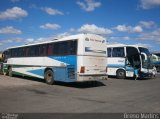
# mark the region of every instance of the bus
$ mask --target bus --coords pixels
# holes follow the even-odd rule
[[[108,69],[107,72],[108,76],[115,76],[120,79],[123,79],[128,77],[132,77],[136,79],[139,78],[152,78],[150,77],[154,76],[153,67],[150,59],[151,55],[148,49],[142,46],[134,45],[116,44],[108,44],[107,47],[107,65]]]
[[[153,53],[151,57],[152,64],[156,67],[157,72],[160,72],[160,53]]]
[[[4,59],[5,63],[3,65],[5,75],[6,74],[10,76],[15,75],[34,77],[42,79],[45,79],[46,83],[49,84],[53,84],[55,81],[70,82],[90,81],[97,80],[104,78],[107,78],[106,67],[106,49],[105,38],[102,37],[98,35],[90,34],[78,34],[76,35],[72,35],[50,41],[45,42],[41,43],[36,43],[14,47],[9,48],[3,53],[5,58]]]

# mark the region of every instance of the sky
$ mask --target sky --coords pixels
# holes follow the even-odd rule
[[[133,44],[142,45],[149,48],[150,51],[155,52],[160,52],[160,0],[0,0],[0,51],[2,51],[9,47],[17,46],[36,42],[40,42],[48,40],[51,40],[69,35],[72,35],[82,33],[90,33],[97,34],[101,35],[107,39],[107,43],[119,43],[132,45]]]

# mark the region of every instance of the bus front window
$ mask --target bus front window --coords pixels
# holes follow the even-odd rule
[[[142,68],[151,69],[152,69],[151,60],[151,55],[148,49],[147,48],[139,47],[140,52],[141,54],[142,64]]]

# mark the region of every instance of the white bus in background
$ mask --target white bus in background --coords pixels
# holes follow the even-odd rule
[[[110,44],[108,45],[107,46],[107,65],[108,69],[107,72],[108,76],[115,76],[118,78],[134,77],[135,78],[149,78],[153,76],[154,75],[153,68],[153,67],[150,60],[150,53],[148,49],[142,46],[133,45],[115,44]]]
[[[89,81],[101,79],[107,77],[106,68],[106,46],[105,39],[102,37],[98,35],[90,34],[77,34],[79,35],[75,35],[67,36],[63,38],[56,40],[41,43],[37,43],[10,48],[5,51],[4,54],[4,61],[5,59],[4,68],[4,72],[10,76],[14,75],[13,74],[17,75],[35,77],[43,79],[45,79],[47,84],[53,84],[55,80],[56,81],[68,82],[85,81]]]

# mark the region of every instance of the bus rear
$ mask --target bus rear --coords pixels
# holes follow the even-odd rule
[[[103,37],[96,35],[87,34],[82,37],[84,38],[79,39],[78,44],[77,62],[77,81],[82,81],[97,80],[105,78],[107,78],[106,71],[106,46],[105,39]]]

